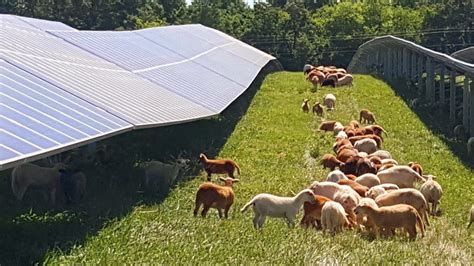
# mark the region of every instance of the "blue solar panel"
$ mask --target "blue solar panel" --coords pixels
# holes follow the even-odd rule
[[[21,20],[38,29],[45,30],[67,30],[72,31],[70,30],[76,31],[76,29],[69,26],[63,23],[55,21],[51,21],[26,17],[17,17]]]
[[[106,135],[132,129],[132,125],[112,115],[61,89],[46,82],[3,60],[0,60],[0,107],[0,136],[1,166],[32,156],[37,153],[83,142]]]

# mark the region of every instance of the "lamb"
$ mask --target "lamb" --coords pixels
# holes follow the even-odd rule
[[[357,224],[363,226],[367,231],[371,232],[375,230],[375,226],[373,222],[370,217],[369,217],[365,214],[360,213],[356,213],[356,216]],[[378,207],[375,201],[371,198],[362,198],[359,202],[358,206],[370,206],[374,209],[377,209]]]
[[[358,183],[352,180],[348,179],[340,179],[337,183],[341,185],[345,185],[349,186],[362,197],[366,197],[365,196],[369,189],[368,187],[361,185]]]
[[[309,100],[305,98],[303,101],[302,105],[301,106],[302,111],[306,113],[310,112],[309,111],[309,106],[308,102]]]
[[[140,165],[140,168],[142,168],[145,174],[144,183],[146,189],[153,190],[157,188],[168,188],[174,184],[178,177],[181,172],[188,166],[189,160],[185,159],[177,159],[175,164],[170,164],[158,161],[154,161],[146,162]]]
[[[375,140],[371,139],[361,139],[363,140],[356,141],[354,144],[354,148],[358,150],[358,151],[365,152],[369,154],[370,154],[376,151],[377,149],[377,144]]]
[[[375,115],[367,109],[362,109],[360,112],[360,117],[359,122],[363,122],[363,121],[367,123],[372,124],[376,122],[375,117]]]
[[[403,188],[396,190],[394,190],[389,193],[378,196],[375,200],[379,207],[385,206],[389,206],[397,204],[407,204],[412,206],[418,211],[420,215],[423,219],[426,225],[430,225],[428,219],[428,206],[425,198],[421,192],[415,189],[411,188]]]
[[[325,204],[327,202],[332,201],[332,200],[326,197],[318,195],[314,195],[315,203],[305,202],[303,206],[304,211],[304,215],[300,223],[301,227],[307,228],[310,227],[314,227],[318,229],[322,228],[321,227],[321,214],[322,208]]]
[[[13,193],[18,200],[21,201],[25,193],[30,186],[39,186],[49,194],[51,202],[54,206],[56,202],[56,194],[58,189],[59,189],[58,185],[60,184],[59,180],[60,174],[60,170],[66,170],[67,166],[65,164],[61,163],[56,164],[55,166],[51,168],[42,167],[32,164],[28,163],[26,164],[20,165],[14,168],[12,172],[11,186]]]
[[[420,188],[420,192],[422,193],[426,200],[428,204],[428,210],[434,217],[437,213],[437,209],[441,196],[442,198],[443,191],[441,185],[433,179],[433,176],[429,175],[426,182],[422,184]],[[431,211],[429,205],[431,202]]]
[[[392,158],[391,154],[388,151],[384,150],[377,150],[377,151],[369,155],[371,156],[368,157],[376,156],[383,160],[386,159],[392,159]]]
[[[316,103],[312,106],[312,110],[313,114],[315,114],[319,116],[322,116],[323,114],[323,109],[320,103],[318,102],[314,102]]]
[[[233,160],[227,159],[223,159],[209,160],[206,156],[205,154],[201,153],[199,158],[201,163],[203,164],[204,168],[207,173],[207,180],[210,181],[211,179],[211,174],[214,173],[220,174],[225,173],[230,177],[234,178],[234,172],[236,168],[240,176],[240,168]]]
[[[347,215],[343,207],[340,203],[331,201],[330,202],[326,202],[322,208],[321,214],[321,218],[322,228],[324,231],[328,231],[334,234],[334,233],[341,232],[344,226],[349,226],[349,222],[346,216]]]
[[[380,181],[377,175],[371,173],[367,173],[360,176],[355,179],[356,182],[369,188],[369,189],[374,186],[380,185]]]
[[[319,127],[319,130],[328,132],[329,131],[334,131],[334,126],[336,122],[337,121],[325,121],[321,123]]]
[[[324,96],[324,103],[328,108],[328,110],[333,110],[335,108],[336,98],[333,94],[328,94]]]
[[[408,166],[411,168],[415,171],[421,176],[422,176],[423,170],[422,166],[416,162],[410,162],[409,161]]]
[[[321,160],[321,164],[323,167],[324,168],[329,168],[331,171],[338,167],[340,168],[344,163],[338,160],[337,159],[334,155],[329,154],[325,154]]]
[[[202,217],[205,218],[207,213],[210,208],[216,208],[218,211],[219,218],[222,218],[222,210],[224,210],[224,215],[227,220],[228,216],[228,213],[233,203],[235,195],[232,188],[233,184],[240,181],[238,179],[234,179],[231,177],[224,178],[220,176],[220,180],[225,181],[225,186],[216,185],[216,184],[208,182],[201,184],[196,194],[195,204],[195,208],[193,212],[194,216],[196,217],[198,213],[200,206],[203,205],[203,209],[201,213]]]
[[[409,205],[403,204],[397,204],[392,206],[375,208],[371,206],[357,206],[355,210],[356,214],[366,215],[373,223],[377,229],[378,232],[390,235],[395,228],[404,228],[408,233],[411,240],[416,239],[417,233],[416,227],[420,228],[421,235],[424,236],[424,226],[420,216],[415,208]]]
[[[341,78],[338,79],[337,86],[341,86],[348,85],[350,87],[354,86],[353,85],[353,76],[349,74],[347,74]]]
[[[473,156],[474,156],[474,137],[472,137],[468,139],[467,146],[468,155]]]
[[[76,203],[81,200],[84,196],[86,192],[86,186],[87,180],[85,174],[80,171],[74,171],[61,169],[59,170],[60,174],[59,179],[62,191],[65,197],[66,203]]]
[[[470,214],[469,223],[467,228],[470,228],[471,225],[474,221],[474,205],[472,205],[470,210]]]
[[[302,205],[306,202],[315,203],[314,194],[310,189],[304,189],[295,196],[293,197],[282,197],[264,193],[257,195],[245,205],[241,210],[242,213],[246,211],[250,206],[253,206],[254,216],[253,223],[256,230],[263,228],[266,216],[278,218],[285,218],[289,227],[294,227],[294,221],[295,217]]]
[[[394,190],[398,190],[399,188],[397,185],[393,184],[382,184],[371,187],[370,189],[369,189],[365,196],[370,198],[375,199],[379,196],[387,193]]]
[[[424,183],[426,180],[415,171],[407,166],[393,166],[388,169],[382,170],[377,173],[381,183],[390,183],[398,185],[401,188],[414,188],[414,182],[419,182]]]
[[[338,170],[332,170],[327,176],[326,181],[333,182],[337,183],[338,182],[341,180],[346,180],[348,179],[342,171]]]

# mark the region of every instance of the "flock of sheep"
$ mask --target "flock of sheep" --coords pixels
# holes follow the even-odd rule
[[[396,234],[396,229],[405,229],[397,233],[409,234],[410,239],[415,239],[419,231],[423,237],[429,224],[429,215],[440,216],[439,203],[444,191],[434,175],[424,175],[422,166],[414,161],[401,166],[391,155],[389,151],[380,149],[384,141],[383,134],[389,135],[380,125],[376,125],[375,114],[364,108],[359,115],[359,121],[352,121],[345,125],[336,121],[325,121],[319,126],[320,131],[332,132],[336,138],[333,147],[334,154],[325,154],[321,160],[321,165],[331,170],[325,181],[316,181],[293,197],[282,197],[265,193],[259,194],[252,198],[240,211],[244,212],[252,206],[254,214],[253,223],[255,229],[261,229],[265,222],[266,217],[284,218],[290,228],[295,225],[294,219],[302,206],[305,213],[299,225],[305,228],[321,229],[334,234],[348,228],[354,228],[372,235],[389,237]],[[222,186],[209,182],[201,184],[196,195],[194,214],[195,217],[203,204],[202,216],[205,217],[210,208],[216,208],[221,218],[223,209],[226,219],[235,197],[232,186],[239,179],[234,179],[234,170],[240,170],[237,164],[230,159],[210,160],[202,153],[200,159],[209,179],[212,173],[228,174],[227,178],[219,178],[226,183]],[[344,70],[330,67],[315,67],[306,65],[304,71],[310,83],[323,85],[328,75],[343,73],[340,78],[349,76]],[[326,94],[323,101],[329,110],[335,109],[336,97],[332,94]],[[320,103],[316,102],[311,109],[314,114],[322,115],[323,109]],[[310,109],[308,99],[304,99],[301,109],[307,114]],[[470,211],[470,226],[474,219],[474,204]],[[369,125],[360,126],[363,122]],[[329,70],[329,74],[323,72]]]

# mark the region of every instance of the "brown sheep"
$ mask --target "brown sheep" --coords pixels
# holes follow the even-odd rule
[[[203,209],[201,213],[202,217],[206,217],[207,212],[211,208],[216,208],[218,211],[219,218],[222,218],[222,210],[224,210],[224,215],[227,219],[229,210],[233,203],[235,196],[232,187],[234,183],[239,182],[239,180],[231,177],[224,178],[220,177],[220,181],[221,180],[225,182],[225,186],[217,185],[209,182],[201,184],[196,194],[195,207],[193,214],[197,216],[200,206],[203,205]]]
[[[420,229],[422,237],[424,234],[424,226],[421,218],[416,209],[409,205],[403,204],[399,204],[391,206],[374,208],[369,205],[361,206],[357,206],[354,213],[366,215],[373,223],[379,233],[383,233],[389,235],[397,228],[404,228],[408,233],[411,240],[416,239],[417,233],[416,226]]]
[[[368,192],[369,188],[358,183],[354,181],[347,179],[342,179],[337,182],[337,183],[341,185],[348,185],[362,197],[365,197],[366,193]]]
[[[423,169],[421,165],[416,162],[410,162],[409,161],[408,166],[415,171],[421,176],[423,172]]]
[[[340,139],[336,141],[333,145],[333,150],[336,154],[340,149],[341,147],[345,146],[350,147],[348,146],[353,146],[351,142],[347,139]]]
[[[309,106],[308,101],[309,101],[308,99],[304,99],[302,104],[301,107],[302,111],[306,113],[310,112],[309,111]]]
[[[314,102],[316,103],[312,106],[312,110],[313,114],[315,114],[319,116],[322,116],[324,111],[323,110],[323,109],[320,103],[318,102]]]
[[[213,173],[220,174],[227,173],[229,177],[235,178],[234,177],[234,172],[236,168],[240,176],[240,168],[233,160],[227,159],[219,159],[211,160],[206,157],[206,155],[201,153],[199,158],[201,163],[203,164],[204,168],[207,173],[207,180],[210,181],[211,179],[211,174]]]
[[[317,229],[321,229],[321,210],[325,203],[332,200],[326,197],[318,195],[314,195],[315,203],[305,202],[303,206],[304,214],[302,219],[300,223],[301,227],[306,228],[313,227]]]
[[[336,158],[340,161],[345,163],[347,162],[353,157],[357,156],[358,154],[357,150],[350,146],[342,146],[338,151]],[[347,172],[346,174],[348,174]]]
[[[388,137],[388,132],[380,126],[378,125],[369,125],[363,128],[370,129],[375,133],[372,134],[378,135],[376,136],[382,137],[382,133],[385,133]]]
[[[375,117],[375,115],[373,113],[366,109],[362,109],[360,112],[360,117],[359,121],[362,122],[364,122],[363,121],[367,123],[372,124],[376,122]]]
[[[371,173],[375,174],[377,170],[373,164],[368,159],[358,156],[353,156],[347,160],[344,165],[341,166],[341,171],[345,173],[346,174],[353,174],[359,176],[367,173]]]
[[[334,130],[334,125],[335,125],[337,121],[325,121],[321,123],[319,127],[319,130],[328,132],[329,131],[333,132]]]
[[[324,168],[328,168],[332,171],[337,167],[341,168],[340,167],[345,164],[337,159],[334,155],[329,154],[325,154],[321,160],[321,164],[323,167]]]
[[[355,181],[357,177],[358,176],[356,176],[352,174],[346,174],[346,177],[350,180],[351,180]]]

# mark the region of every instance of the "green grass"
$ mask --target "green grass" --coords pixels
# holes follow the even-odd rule
[[[167,264],[212,263],[277,263],[281,264],[304,263],[387,263],[470,264],[473,260],[474,241],[473,230],[466,230],[468,209],[474,201],[474,172],[462,164],[438,136],[433,134],[392,90],[387,84],[370,76],[356,75],[355,88],[321,89],[313,93],[301,74],[284,72],[269,75],[255,97],[247,113],[240,121],[220,152],[219,157],[234,158],[242,168],[241,182],[235,185],[236,200],[232,208],[229,220],[218,220],[216,210],[211,210],[206,219],[192,217],[192,213],[195,190],[204,180],[204,175],[178,185],[161,204],[136,207],[125,217],[109,224],[96,235],[89,236],[84,243],[64,253],[60,250],[51,250],[46,256],[46,263],[142,263],[151,262]],[[356,118],[360,108],[368,108],[376,114],[378,121],[390,134],[383,146],[401,163],[416,161],[422,164],[426,172],[436,175],[444,190],[441,206],[444,215],[433,219],[425,238],[411,242],[404,238],[370,240],[353,231],[347,231],[333,237],[317,231],[295,228],[290,230],[282,219],[268,219],[263,230],[255,231],[252,225],[252,210],[242,215],[238,210],[255,194],[265,192],[289,196],[308,186],[312,181],[324,179],[328,171],[320,168],[318,161],[323,154],[331,152],[333,136],[315,131],[321,119],[302,113],[300,107],[303,98],[322,101],[323,94],[333,92],[337,98],[336,111],[325,114],[325,118],[338,120],[344,123]],[[118,205],[121,198],[116,198]],[[296,219],[301,219],[301,212]]]

